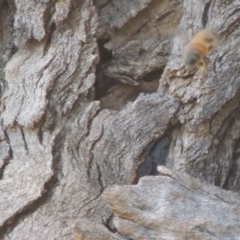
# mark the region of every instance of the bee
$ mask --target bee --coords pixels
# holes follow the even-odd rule
[[[204,29],[197,33],[186,47],[184,53],[184,66],[188,68],[189,69],[198,69],[203,77],[205,76],[207,65],[209,61],[207,55],[215,50],[220,41],[218,35],[211,30],[209,29]]]

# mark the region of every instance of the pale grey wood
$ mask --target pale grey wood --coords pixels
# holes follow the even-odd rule
[[[137,185],[129,185],[121,186],[115,185],[110,187],[105,190],[102,196],[114,213],[114,224],[118,232],[132,239],[147,240],[145,239],[170,240],[174,239],[183,240],[187,239],[198,240],[204,239],[209,240],[217,239],[234,240],[239,239],[240,231],[240,195],[232,192],[223,190],[214,186],[209,185],[187,175],[172,171],[164,167],[159,167],[160,175],[153,177],[142,177]]]
[[[123,240],[128,238],[125,238],[118,233],[113,233],[109,231],[106,227],[101,224],[94,224],[91,222],[85,219],[82,218],[78,220],[76,219],[72,219],[71,222],[72,231],[74,236],[76,240],[86,239],[87,240],[97,240],[95,239],[102,240]]]
[[[129,234],[135,234],[135,239],[145,238],[145,227],[139,228],[139,222],[135,222],[135,231],[129,233],[128,222],[115,229],[112,219],[112,211],[101,198],[104,189],[113,184],[136,184],[142,175],[156,174],[156,165],[160,163],[179,171],[184,172],[221,187],[239,191],[239,50],[239,3],[235,1],[160,1],[156,0],[136,1],[72,1],[23,1],[1,0],[0,5],[0,114],[0,239],[45,239],[75,239],[71,229],[76,227],[80,235],[86,230],[85,226],[91,223],[89,231],[95,227],[104,235],[98,234],[100,238],[127,239]],[[204,27],[214,28],[224,39],[220,46],[210,57],[206,79],[200,79],[198,74],[191,76],[187,74],[182,64],[182,52],[189,36]],[[146,225],[151,219],[151,215],[147,214],[142,220]],[[151,203],[151,192],[145,195],[145,202]],[[96,239],[96,232],[86,237]],[[76,226],[71,224],[72,218],[77,219]],[[233,228],[230,234],[234,235],[237,231]],[[173,229],[169,236],[176,234]],[[114,222],[116,226],[118,220],[116,216]],[[120,237],[118,231],[125,234]],[[104,92],[99,86],[104,85]]]
[[[173,136],[169,152],[168,159],[166,160],[167,166],[203,179],[213,184],[230,189],[239,190],[239,179],[238,168],[239,156],[238,152],[239,144],[238,140],[240,135],[239,124],[239,89],[240,85],[239,58],[239,51],[238,46],[240,42],[238,25],[240,17],[240,5],[235,2],[229,5],[223,4],[218,4],[214,0],[210,5],[207,16],[206,27],[213,29],[222,36],[221,41],[216,51],[209,56],[210,61],[207,70],[206,76],[203,79],[198,73],[193,76],[188,76],[183,66],[182,57],[182,51],[185,42],[183,36],[176,37],[173,47],[173,53],[168,65],[165,70],[165,75],[161,78],[159,89],[160,91],[164,90],[178,100],[181,106],[175,120],[180,125],[173,130]],[[181,21],[180,29],[187,25],[190,17],[188,10],[196,17],[193,33],[198,31],[201,25],[202,18],[199,15],[199,11],[203,16],[206,6],[203,2],[195,1],[185,1],[186,11]]]
[[[4,168],[0,186],[1,196],[0,221],[4,231],[1,239],[52,239],[56,238],[69,239],[73,238],[68,221],[76,212],[75,203],[78,207],[80,199],[72,203],[69,197],[74,189],[69,189],[69,193],[63,189],[62,184],[73,184],[75,175],[72,176],[70,182],[66,181],[65,175],[68,170],[61,170],[61,165],[67,164],[62,151],[68,146],[63,143],[63,134],[68,127],[67,121],[72,118],[70,127],[81,112],[81,107],[75,114],[71,113],[75,104],[79,102],[79,106],[86,108],[86,97],[93,87],[95,76],[94,72],[98,59],[96,40],[93,36],[97,26],[97,17],[95,9],[91,3],[87,1],[82,4],[78,4],[69,17],[68,22],[56,27],[47,37],[40,41],[26,40],[17,46],[17,52],[10,58],[5,67],[5,75],[4,80],[6,87],[3,92],[1,104],[1,118],[5,136],[5,142],[9,144],[10,152],[8,159],[9,163]],[[7,235],[7,224],[11,224],[16,227]],[[25,2],[20,2],[19,15],[23,14],[20,9],[27,7]],[[78,193],[86,199],[92,198],[91,194],[86,190],[88,194]],[[59,22],[57,15],[60,7],[57,3],[54,19]],[[15,26],[15,32],[26,31],[21,27]],[[70,206],[68,210],[64,209],[63,201]],[[31,213],[29,218],[26,212],[29,208]],[[45,8],[45,12],[48,6],[44,4],[40,6]],[[87,32],[86,25],[92,30]],[[76,192],[80,190],[76,184]],[[79,171],[74,172],[79,176]],[[62,186],[57,188],[58,184]]]

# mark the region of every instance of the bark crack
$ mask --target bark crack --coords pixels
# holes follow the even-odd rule
[[[91,173],[92,167],[94,156],[93,151],[94,147],[99,140],[100,140],[104,133],[104,128],[105,127],[101,126],[101,131],[99,135],[95,140],[96,141],[92,142],[89,150],[90,155],[89,158],[87,170],[87,175],[90,181],[91,177]],[[95,115],[95,117],[100,113],[100,109]],[[90,125],[88,129],[90,130],[91,126]]]
[[[204,8],[202,16],[202,26],[205,27],[206,26],[208,21],[209,9],[212,2],[212,0],[208,1],[210,2],[207,2]]]
[[[102,180],[102,176],[99,165],[98,164],[97,162],[96,164],[98,175],[98,181],[100,188],[101,186],[100,193],[102,193],[104,189],[104,185]]]
[[[27,142],[25,136],[25,134],[23,128],[19,126],[19,127],[21,134],[23,140],[24,146],[25,149],[27,154],[29,153]]]

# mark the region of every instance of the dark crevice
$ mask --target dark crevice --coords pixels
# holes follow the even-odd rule
[[[159,80],[161,77],[165,67],[161,67],[161,68],[153,70],[154,71],[150,72],[138,80],[138,86],[134,86],[115,81],[114,79],[111,79],[111,84],[114,85],[110,87],[104,94],[100,99],[101,101],[101,107],[107,109],[111,109],[119,111],[125,107],[127,103],[135,101],[141,93],[145,93],[150,94],[156,92],[159,86]],[[107,79],[106,77],[105,80]]]
[[[228,161],[228,169],[224,169],[227,167],[221,165],[223,164],[218,160],[222,158],[221,154],[227,146],[226,145],[226,139],[231,136],[229,135],[233,126],[236,119],[240,119],[240,115],[239,113],[240,107],[238,107],[233,111],[229,113],[228,112],[228,116],[222,123],[217,134],[216,133],[214,137],[219,141],[217,148],[216,146],[216,153],[214,156],[214,158],[218,167],[216,174],[215,173],[214,185],[225,189],[232,190],[236,191],[234,184],[234,183],[239,176],[238,175],[238,161],[240,154],[238,150],[239,142],[240,144],[240,139],[234,139],[234,146],[230,147],[232,148],[233,155],[229,159],[224,161]],[[234,98],[226,102],[223,108],[227,108],[235,102],[239,105],[239,96],[240,92],[238,90],[238,92],[234,97]],[[218,112],[212,117],[213,121],[217,116]],[[205,166],[208,167],[208,163],[206,163]],[[224,180],[223,178],[223,173],[225,178]],[[206,180],[207,176],[207,175],[204,177]],[[213,123],[214,122],[211,122],[211,127]],[[212,133],[210,127],[210,132]],[[207,170],[206,173],[207,174]]]
[[[28,149],[27,143],[24,132],[22,128],[22,127],[19,126],[21,132],[22,140],[23,138],[24,147],[28,155],[29,150],[28,152]]]
[[[90,154],[90,158],[88,162],[87,173],[87,177],[88,175],[89,180],[91,180],[91,173],[93,161],[94,157],[93,150],[95,146],[95,145],[103,135],[103,126],[101,129],[101,133],[95,141],[91,144],[91,148],[89,152]],[[90,133],[90,130],[92,125],[93,119],[97,117],[101,110],[98,110],[91,119],[88,123],[87,129],[88,129],[87,135],[91,134]],[[101,173],[100,170],[99,165],[96,164],[97,170],[99,175],[98,176],[99,186],[100,184],[101,190],[101,194],[102,192],[104,187],[103,184],[101,177]]]
[[[61,155],[62,151],[59,151],[59,149],[63,149],[63,147],[66,143],[66,138],[68,131],[65,129],[59,132],[59,133],[55,138],[53,145],[52,151],[53,161],[52,167],[53,171],[53,175],[52,180],[54,183],[54,187],[59,184],[60,180],[61,180],[63,175],[62,170],[62,164]]]
[[[44,118],[43,127],[42,129],[44,132],[45,128],[45,124],[47,124],[46,129],[47,127],[47,131],[48,129],[50,133],[54,132],[55,128],[57,124],[57,119],[61,117],[59,113],[54,107],[50,101],[49,100],[47,107],[46,116]]]
[[[104,183],[103,185],[102,177],[99,165],[96,163],[97,170],[98,174],[98,182],[101,189],[100,191],[100,195],[103,191],[104,189]]]
[[[202,16],[202,25],[204,28],[207,24],[208,20],[209,10],[211,3],[211,1],[210,1],[206,3]]]
[[[47,111],[45,112],[44,113],[39,120],[33,123],[33,127],[35,128],[39,128],[39,131],[41,131],[41,127],[43,126],[46,121]],[[40,138],[39,139],[40,141]]]
[[[6,167],[9,163],[9,160],[12,159],[13,153],[12,148],[11,150],[10,140],[8,136],[6,131],[4,131],[5,139],[5,140],[9,147],[8,156],[5,158],[1,160],[4,162],[0,169],[0,179],[2,179],[4,174],[4,171]]]
[[[149,82],[153,81],[157,79],[159,80],[160,79],[162,74],[163,74],[165,67],[164,65],[163,67],[159,69],[155,69],[152,71],[146,74],[143,78],[144,81]]]
[[[52,17],[55,11],[55,1],[49,1],[47,4],[46,11],[44,13],[44,17],[43,17],[44,19],[45,27],[43,28],[48,29],[49,29],[50,32],[52,30],[51,27],[56,24],[54,22],[53,24]],[[48,31],[47,36],[49,33]]]
[[[16,7],[15,9],[15,5],[13,1],[11,0],[0,0],[0,5],[1,9],[2,9],[14,10],[15,12]]]
[[[103,70],[103,66],[112,61],[113,59],[113,53],[104,47],[105,43],[109,41],[109,39],[98,39],[98,45],[100,60],[97,66],[96,71],[95,94],[95,99],[101,101],[101,109],[111,109],[119,111],[125,106],[128,102],[136,100],[140,93],[152,93],[157,91],[159,84],[159,80],[164,72],[165,66],[159,66],[159,68],[155,69],[141,77],[137,79],[138,86],[133,86],[128,84],[124,84],[115,79],[111,77],[106,76]],[[132,78],[132,75],[126,75],[127,80]],[[139,52],[139,55],[144,54],[144,50]],[[124,80],[124,75],[122,72],[121,76]]]
[[[93,150],[95,146],[95,145],[99,140],[102,137],[103,133],[103,127],[101,133],[101,135],[97,138],[99,139],[94,139],[96,140],[92,143],[90,153],[90,158],[88,164],[87,171],[87,175],[90,181],[91,179],[91,173],[93,161],[94,157]],[[103,190],[103,183],[101,179],[101,174],[98,164],[97,166],[98,174],[99,174],[98,178],[101,189],[101,193]]]
[[[0,5],[1,9],[5,8],[9,8],[9,5],[7,0],[0,0]]]
[[[103,220],[102,223],[111,233],[115,234],[117,233],[125,239],[128,240],[135,240],[131,238],[130,238],[125,235],[124,235],[119,232],[118,231],[115,227],[113,223],[114,214],[111,214],[105,222]]]
[[[91,176],[92,162],[92,158],[91,156],[88,163],[87,172],[87,176],[89,180],[90,182],[91,180]]]
[[[240,136],[235,142],[235,144],[233,148],[233,154],[231,164],[230,168],[229,166],[229,171],[224,183],[222,187],[224,189],[235,191],[239,191],[239,187],[235,186],[235,182],[237,178],[238,180],[240,176],[239,173],[239,168],[240,150]],[[238,107],[237,112],[239,112],[239,108]]]
[[[104,45],[111,39],[98,39],[98,41],[97,42],[100,56],[100,60],[102,64],[108,62],[110,62],[113,58],[113,56],[112,51],[109,50],[104,47]]]
[[[239,172],[239,169],[237,164],[236,161],[234,161],[230,169],[223,185],[222,188],[228,190],[232,190],[232,191],[236,189],[233,189],[233,186],[235,178],[236,177],[238,172]]]
[[[38,135],[38,139],[40,143],[41,144],[42,144],[43,136],[43,132],[40,127],[38,130],[37,137]]]
[[[106,2],[100,5],[99,5],[96,3],[100,0],[94,0],[93,3],[97,9],[98,8],[100,10],[108,5],[110,5],[112,2],[112,0],[106,0]]]
[[[13,56],[18,50],[16,46],[14,45],[16,44],[13,44],[11,49],[10,56]]]
[[[44,47],[44,53],[45,55],[48,51],[51,45],[52,37],[52,36],[56,30],[56,24],[54,23],[53,22],[50,28],[49,33],[48,32],[46,43]]]
[[[107,77],[108,76],[104,75],[102,71],[97,68],[96,74],[95,91],[95,100],[102,100],[100,99],[108,94],[108,90],[116,84],[118,82],[115,79]]]
[[[2,161],[4,162],[0,169],[0,179],[2,179],[4,174],[4,171],[9,162],[9,158],[6,159]]]
[[[113,219],[114,215],[112,214],[106,219],[105,223],[103,220],[102,223],[110,232],[115,233],[117,232],[117,230],[114,226],[113,223]]]
[[[137,174],[137,179],[135,179],[134,183],[137,183],[141,177],[145,176],[152,175],[154,176],[159,174],[157,170],[157,166],[160,165],[166,166],[166,160],[169,152],[169,148],[171,143],[172,135],[173,128],[170,126],[163,136],[159,139],[152,142],[146,147],[145,152],[145,158],[144,162],[140,165],[136,172]]]
[[[12,159],[13,157],[13,152],[11,146],[10,140],[8,135],[6,130],[5,132],[4,130],[4,133],[5,139],[7,143],[9,146],[9,159]]]
[[[96,73],[95,92],[95,98],[96,100],[100,100],[101,98],[102,97],[106,95],[108,91],[116,82],[114,79],[108,77],[103,73],[102,69],[102,65],[107,62],[110,62],[113,58],[112,51],[107,50],[103,45],[109,41],[109,39],[99,39],[97,42],[99,51],[99,55],[100,59],[99,63],[96,68]]]
[[[223,187],[221,183],[222,183],[222,179],[223,173],[224,170],[222,165],[221,164],[218,159],[219,159],[218,153],[222,151],[218,149],[222,148],[221,149],[225,147],[225,142],[228,134],[229,134],[231,126],[232,126],[234,119],[231,115],[233,114],[230,114],[229,116],[222,124],[220,132],[216,137],[218,139],[220,139],[217,150],[217,153],[215,157],[217,165],[218,165],[218,169],[215,176],[214,181],[214,185],[219,187]],[[232,159],[229,159],[229,164],[232,165],[233,164]],[[227,184],[226,183],[226,179],[225,182],[223,185]],[[208,171],[204,172],[207,173],[208,173]],[[206,165],[207,166],[208,166],[207,162]],[[231,168],[233,166],[229,167]],[[207,178],[207,176],[204,177]]]

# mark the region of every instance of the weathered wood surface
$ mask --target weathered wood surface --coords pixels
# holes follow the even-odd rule
[[[142,10],[134,19],[130,19],[122,28],[115,31],[113,35],[110,32],[111,40],[104,46],[108,49],[113,50],[114,56],[112,60],[103,65],[104,72],[107,76],[118,80],[122,82],[134,85],[139,85],[138,80],[144,77],[147,73],[160,71],[159,76],[166,64],[171,52],[173,37],[176,31],[176,27],[182,15],[182,5],[181,1],[161,1],[153,0],[146,9]],[[139,1],[134,1],[137,2],[138,8],[144,4],[139,4]],[[119,20],[114,17],[115,22],[119,23]],[[128,14],[132,14],[130,10],[126,16],[124,13],[125,19]],[[127,8],[132,7],[126,2]],[[111,9],[108,5],[108,11]],[[104,14],[100,19],[104,18]]]
[[[73,234],[75,238],[75,240],[84,240],[82,239],[88,240],[92,240],[96,239],[101,240],[121,240],[128,239],[123,237],[123,236],[116,232],[116,233],[109,231],[104,225],[91,222],[86,219],[81,218],[79,221],[76,219],[71,219],[71,225]]]
[[[173,47],[173,54],[165,71],[165,75],[161,78],[159,88],[177,99],[181,103],[176,118],[180,126],[174,128],[167,162],[167,166],[205,180],[212,184],[234,190],[239,190],[239,178],[238,163],[239,155],[238,151],[239,147],[240,122],[239,113],[240,76],[239,51],[237,47],[240,42],[239,33],[240,9],[240,5],[234,2],[228,6],[226,5],[220,6],[214,1],[208,5],[202,6],[200,2],[194,1],[191,3],[186,0],[186,12],[190,11],[196,14],[196,24],[200,25],[200,21],[203,21],[203,17],[207,18],[206,27],[210,27],[223,35],[222,41],[216,52],[210,55],[210,61],[205,79],[201,79],[200,75],[197,74],[193,77],[183,72],[181,58],[178,57],[181,53],[179,46],[183,46],[183,39],[180,37],[176,37]],[[187,12],[180,25],[182,27],[187,21],[186,17],[190,17]],[[202,16],[195,9],[202,9]],[[204,15],[203,13],[208,10]]]
[[[226,240],[239,239],[240,233],[240,195],[229,191],[223,190],[217,187],[209,185],[187,175],[172,171],[164,167],[159,167],[160,176],[141,178],[138,184],[125,186],[114,185],[106,189],[103,194],[103,198],[114,213],[113,222],[118,232],[131,239],[145,240],[147,239],[170,240],[174,239],[183,240],[187,239],[196,240],[209,240],[222,239]]]
[[[223,188],[239,191],[239,93],[239,36],[240,6],[237,1],[205,1],[192,0],[162,1],[154,0],[136,1],[103,0],[99,1],[55,1],[51,0],[39,1],[24,1],[1,0],[0,5],[0,99],[1,124],[0,130],[0,213],[1,239],[40,239],[74,239],[73,230],[83,239],[97,239],[97,232],[86,236],[84,229],[92,221],[100,232],[99,239],[127,239],[127,235],[119,235],[112,222],[112,212],[101,197],[105,188],[114,184],[122,185],[136,183],[140,176],[156,174],[156,165],[161,164],[196,177]],[[204,27],[212,27],[226,38],[216,52],[211,55],[206,79],[200,79],[198,73],[194,77],[187,74],[182,67],[182,50],[188,36]],[[145,194],[145,202],[151,202],[151,194]],[[151,220],[151,216],[145,216],[146,224]]]

